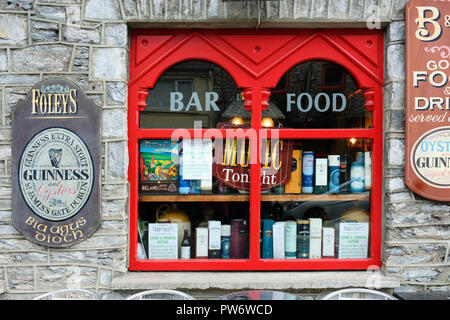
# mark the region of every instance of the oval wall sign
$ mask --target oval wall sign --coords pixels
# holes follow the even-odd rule
[[[412,149],[411,156],[411,165],[419,178],[428,185],[438,188],[446,188],[450,187],[450,127],[443,127],[427,132],[418,139]]]
[[[88,148],[78,135],[71,131],[63,128],[50,128],[37,133],[29,142],[25,148],[19,163],[19,181],[21,193],[31,210],[42,218],[54,221],[60,221],[71,217],[81,210],[90,196],[94,180],[94,168]]]

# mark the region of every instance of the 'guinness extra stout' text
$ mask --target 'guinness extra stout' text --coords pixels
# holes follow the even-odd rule
[[[27,204],[35,213],[43,218],[54,221],[64,220],[76,214],[83,206],[89,197],[93,182],[93,167],[89,152],[84,143],[75,133],[63,128],[50,128],[36,134],[29,142],[23,153],[19,173],[19,178],[22,194]]]

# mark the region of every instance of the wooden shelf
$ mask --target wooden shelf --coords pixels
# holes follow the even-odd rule
[[[263,194],[261,197],[263,201],[277,201],[281,202],[298,201],[341,201],[370,200],[370,193],[368,192],[366,193],[332,194]]]
[[[146,194],[144,195],[139,195],[139,201],[148,202],[225,202],[247,202],[251,199],[249,194],[200,194],[196,195],[164,194]],[[280,202],[301,201],[355,201],[370,200],[370,195],[369,191],[364,193],[334,194],[261,194],[261,200],[264,201]]]
[[[148,194],[144,195],[139,195],[139,201],[150,202],[164,202],[168,201],[173,202],[200,202],[204,201],[211,202],[242,202],[249,201],[250,197],[249,194],[206,194],[190,195],[192,194],[184,195],[178,195],[180,194],[172,195],[168,194],[163,195],[159,194],[153,194],[151,195]]]

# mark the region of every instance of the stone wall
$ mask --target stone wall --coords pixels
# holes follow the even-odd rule
[[[88,288],[101,293],[109,291],[111,279],[127,271],[128,230],[127,133],[128,31],[117,4],[110,0],[108,6],[91,8],[92,4],[109,1],[54,0],[38,1],[2,1],[0,9],[0,93],[1,100],[0,119],[0,278],[3,282],[5,299],[29,298],[50,290],[72,287]],[[79,85],[97,105],[103,109],[102,132],[102,225],[94,235],[77,245],[63,249],[49,249],[32,243],[24,239],[11,224],[11,109],[19,99],[23,99],[33,84],[47,77],[60,77],[72,80]],[[111,17],[102,21],[94,21],[98,11]]]
[[[105,298],[112,298],[116,294],[110,291],[112,279],[127,273],[128,224],[127,141],[127,89],[129,54],[128,27],[252,27],[334,27],[339,26],[366,27],[367,23],[380,21],[386,28],[385,57],[386,61],[385,116],[385,242],[383,246],[383,271],[400,278],[403,285],[399,290],[449,290],[449,216],[450,204],[433,202],[419,198],[403,186],[404,138],[404,8],[405,0],[312,0],[244,1],[224,2],[220,0],[0,0],[0,275],[0,293],[4,292],[0,299],[30,298],[42,292],[61,288],[78,286],[97,291]],[[102,226],[91,238],[75,246],[64,249],[49,249],[35,245],[25,239],[11,226],[11,109],[36,82],[49,77],[64,77],[78,83],[103,111],[102,132],[103,157],[102,174]],[[378,7],[378,18],[373,12]]]
[[[393,21],[386,30],[385,45],[385,81],[384,100],[385,148],[384,155],[385,171],[385,223],[386,227],[382,253],[383,259],[383,269],[387,275],[392,275],[400,278],[402,285],[398,290],[407,291],[448,291],[450,286],[450,260],[449,256],[450,248],[450,203],[430,201],[423,198],[407,189],[403,182],[404,174],[405,138],[405,45],[405,21]]]

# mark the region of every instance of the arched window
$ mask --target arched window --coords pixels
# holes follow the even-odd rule
[[[217,65],[210,62],[197,60],[190,60],[176,64],[165,71],[157,81],[153,88],[149,89],[145,109],[139,113],[140,128],[194,128],[194,121],[200,121],[199,128],[216,128],[216,124],[227,118],[226,107],[236,100],[241,100],[241,91],[227,72]]]
[[[271,90],[270,101],[279,107],[284,116],[280,119],[275,119],[275,126],[281,126],[287,128],[317,128],[321,129],[330,128],[371,128],[371,112],[364,107],[365,102],[363,91],[357,84],[351,75],[343,66],[327,61],[320,61],[314,60],[301,63],[288,70],[282,77],[275,88]]]
[[[130,270],[300,270],[365,269],[372,265],[380,266],[382,189],[382,94],[383,77],[382,32],[367,30],[235,30],[132,30],[131,55],[129,98]]]

